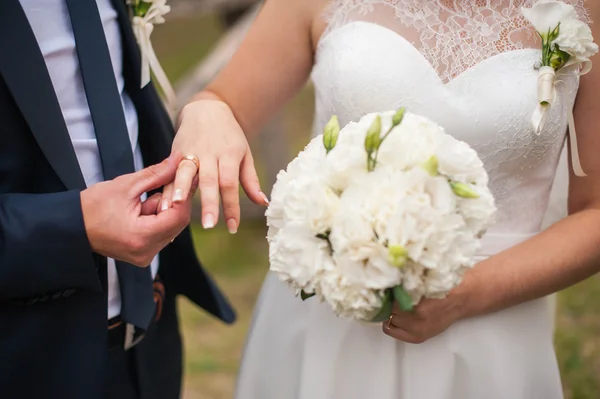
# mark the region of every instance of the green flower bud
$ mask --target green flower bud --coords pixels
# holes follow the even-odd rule
[[[394,115],[392,119],[392,123],[393,127],[398,126],[402,121],[404,117],[405,112],[405,108],[403,107],[399,109],[398,110]]]
[[[390,245],[388,248],[388,261],[394,266],[398,268],[403,268],[406,263],[408,259],[408,253],[407,249],[400,245]]]
[[[331,151],[335,147],[340,131],[340,127],[338,117],[334,114],[324,128],[323,139],[324,146],[327,152]]]
[[[439,164],[438,160],[436,156],[431,156],[426,162],[421,165],[421,166],[429,175],[433,176],[437,176],[438,174],[438,170]]]
[[[550,61],[549,62],[551,67],[555,70],[557,70],[563,67],[568,61],[570,57],[571,56],[567,53],[557,48],[556,48],[550,57]]]
[[[382,128],[381,123],[381,118],[378,114],[368,129],[365,141],[365,148],[368,154],[371,154],[378,149],[381,143],[381,136],[380,138]]]
[[[560,31],[560,21],[557,26],[550,32],[548,36],[549,42],[553,42],[559,35]]]
[[[457,182],[450,182],[450,185],[454,193],[458,196],[464,198],[471,198],[469,199],[479,198],[479,194],[476,191],[471,185],[463,183]]]

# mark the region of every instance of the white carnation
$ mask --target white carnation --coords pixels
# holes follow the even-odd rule
[[[460,283],[464,273],[475,264],[473,260],[480,247],[479,238],[492,222],[495,211],[494,199],[487,186],[488,176],[476,152],[466,144],[447,135],[441,127],[426,118],[407,113],[400,124],[390,131],[395,111],[381,114],[369,114],[356,123],[350,123],[340,131],[335,147],[326,153],[321,136],[315,138],[279,175],[272,194],[272,201],[266,213],[269,231],[271,269],[297,292],[316,293],[320,299],[326,301],[339,317],[368,321],[381,310],[382,300],[387,290],[401,285],[416,305],[422,298],[442,298]],[[374,170],[369,171],[365,146],[366,133],[377,115],[381,116],[382,136],[389,133],[374,155],[377,159]],[[470,196],[469,192],[477,192],[478,198],[464,198],[458,195]]]
[[[598,52],[598,45],[594,43],[594,41],[590,27],[585,22],[578,20],[569,20],[561,23],[558,36],[553,43],[558,46],[560,50],[564,51],[571,55],[572,59],[570,61],[574,61],[578,62],[587,61]]]
[[[339,317],[352,320],[371,320],[378,312],[382,305],[383,291],[368,289],[360,284],[353,284],[349,283],[344,274],[340,272],[335,264],[332,262],[326,264],[325,270],[320,281],[319,296],[325,300]]]
[[[314,236],[311,231],[301,224],[288,224],[273,237],[270,243],[269,254],[270,268],[278,277],[282,281],[288,284],[297,294],[302,290],[308,293],[313,293],[319,281],[319,276],[323,271],[325,263],[330,256],[327,242]]]

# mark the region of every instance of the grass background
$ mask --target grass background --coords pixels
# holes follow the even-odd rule
[[[199,255],[210,272],[228,295],[238,312],[239,320],[234,326],[226,326],[191,306],[185,299],[181,299],[181,317],[186,351],[185,364],[184,399],[228,399],[232,397],[237,370],[255,301],[268,267],[264,220],[244,221],[236,235],[230,236],[222,226],[207,232],[194,225],[194,238]],[[566,399],[600,399],[600,276],[596,276],[559,294],[557,310],[557,324],[555,341],[565,392]],[[164,68],[174,82],[207,55],[224,30],[215,15],[191,15],[169,20],[167,24],[158,26],[153,35],[153,43]],[[313,108],[311,88],[307,86],[284,110],[284,129],[281,133],[289,136],[289,140],[299,148],[307,141],[311,125]]]

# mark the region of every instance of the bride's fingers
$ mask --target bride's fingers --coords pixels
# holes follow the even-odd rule
[[[202,225],[206,230],[215,226],[218,220],[219,212],[219,199],[218,170],[216,158],[208,158],[203,158],[199,173],[199,185],[202,214]]]
[[[179,165],[173,185],[174,185],[173,189],[172,202],[177,202],[177,203],[185,201],[189,196],[192,186],[193,179],[198,173],[198,168],[195,162],[184,158]]]
[[[219,174],[219,184],[224,217],[228,230],[231,234],[235,234],[238,229],[240,218],[239,189],[239,172],[240,166],[239,161],[234,158],[228,158],[224,157],[218,160]]]
[[[171,201],[173,194],[174,183],[170,183],[164,187],[163,190],[162,200],[160,206],[160,211],[164,211],[170,208],[172,204]]]
[[[261,190],[258,176],[255,167],[253,157],[249,148],[244,157],[240,166],[240,182],[246,194],[250,200],[257,204],[267,206],[269,203],[267,196]]]
[[[425,340],[421,338],[414,335],[405,329],[394,324],[393,319],[391,319],[382,323],[382,331],[387,335],[397,340],[408,343],[415,344],[423,343]]]

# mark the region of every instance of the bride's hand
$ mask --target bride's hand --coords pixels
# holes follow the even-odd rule
[[[180,123],[172,148],[172,153],[176,153],[183,157],[196,157],[199,165],[183,158],[179,166],[175,181],[164,188],[162,209],[170,208],[171,202],[181,202],[188,198],[193,181],[198,173],[202,213],[202,224],[205,229],[215,227],[219,217],[219,196],[222,200],[224,216],[228,229],[232,234],[237,231],[240,221],[239,182],[248,196],[255,204],[268,205],[267,197],[261,190],[250,148],[244,133],[227,104],[216,99],[201,99],[192,102],[185,106],[180,115]]]
[[[443,332],[453,324],[467,316],[465,303],[467,303],[466,294],[466,285],[461,284],[455,289],[444,299],[424,299],[410,312],[402,311],[395,303],[390,319],[383,322],[382,327],[384,333],[398,340],[409,343],[416,344],[422,343],[434,337]]]

